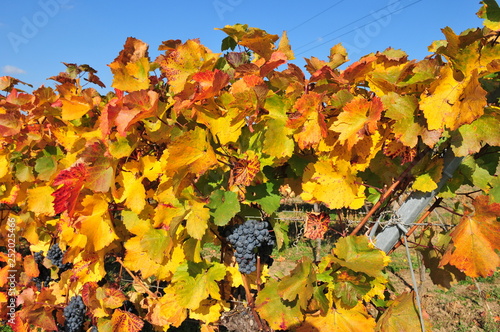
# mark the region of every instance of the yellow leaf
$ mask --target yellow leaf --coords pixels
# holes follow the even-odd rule
[[[305,323],[296,329],[297,332],[322,331],[337,332],[365,332],[374,331],[375,325],[375,321],[366,311],[364,305],[360,303],[355,307],[351,309],[345,309],[341,308],[335,309],[331,308],[325,315],[306,316]]]
[[[455,130],[464,124],[470,124],[484,113],[483,108],[487,105],[486,96],[486,92],[481,86],[478,80],[478,73],[476,68],[470,75],[467,75],[460,80],[455,78],[453,69],[449,64],[441,68],[440,75],[431,85],[427,93],[422,94],[420,102],[420,106],[427,120],[429,130],[440,130],[447,128],[451,130]]]
[[[220,319],[221,313],[224,308],[223,303],[212,299],[204,299],[196,310],[191,310],[189,314],[190,318],[202,321],[206,324],[212,323],[216,323]]]
[[[188,234],[192,237],[196,239],[201,240],[206,231],[208,227],[208,221],[210,217],[210,209],[206,207],[204,202],[193,201],[191,202],[190,211],[186,217],[186,227]]]
[[[71,99],[62,99],[62,119],[68,121],[69,121],[81,118],[84,115],[92,108],[92,104],[90,104],[86,101],[84,97],[76,96],[72,96]]]
[[[372,135],[377,131],[378,122],[380,119],[384,107],[380,98],[375,97],[371,100],[368,100],[362,97],[356,97],[345,105],[337,120],[332,125],[330,129],[336,132],[340,133],[339,140],[342,143],[346,143],[349,150],[359,141],[363,139],[364,137]]]
[[[117,89],[130,92],[146,89],[150,86],[149,77],[150,66],[148,54],[148,45],[140,40],[130,37],[126,41],[124,48],[119,55],[109,66],[114,76],[112,86]]]
[[[325,160],[319,161],[307,167],[304,174],[302,199],[311,202],[323,202],[331,209],[346,207],[357,209],[363,205],[365,197],[364,194],[365,186],[359,185],[362,181],[353,174],[350,168],[350,163],[344,160]]]
[[[125,266],[133,271],[141,271],[142,278],[147,278],[154,275],[158,272],[160,268],[160,264],[156,263],[153,259],[151,259],[146,251],[145,252],[141,243],[141,237],[137,236],[126,241],[124,245],[126,250],[124,261]]]
[[[10,164],[9,159],[7,154],[2,153],[1,155],[0,153],[0,179],[9,174],[10,170]]]
[[[28,189],[28,210],[41,215],[54,215],[55,213],[53,206],[53,202],[54,198],[51,194],[55,191],[49,186],[42,186],[31,189]]]
[[[240,136],[242,127],[245,125],[245,119],[243,118],[236,121],[237,117],[241,111],[236,108],[229,108],[225,114],[221,116],[217,117],[213,114],[208,114],[204,112],[199,112],[198,115],[197,122],[205,124],[209,128],[213,135],[217,137],[220,142],[220,144],[225,145],[230,142],[236,142]]]
[[[128,172],[122,172],[123,180],[123,184],[124,190],[119,202],[125,201],[125,205],[129,208],[134,212],[138,214],[143,210],[146,204],[146,193],[144,187],[142,183],[143,177],[136,177],[136,173]]]
[[[131,211],[125,210],[122,213],[123,222],[128,231],[135,235],[141,236],[145,233],[152,228],[150,221],[142,219],[135,213]]]
[[[278,51],[279,51],[285,54],[288,60],[293,60],[295,59],[294,52],[292,51],[286,31],[284,31],[280,39],[278,46]]]
[[[110,218],[108,207],[108,203],[103,195],[99,194],[95,194],[91,196],[86,196],[82,202],[84,208],[78,221],[80,222],[80,233],[87,236],[88,242],[92,245],[92,249],[96,251],[100,250],[111,244],[115,240],[119,238],[114,231]]]
[[[153,325],[160,326],[170,326],[179,327],[182,323],[187,317],[187,310],[180,305],[177,300],[177,294],[173,286],[169,285],[168,287],[164,288],[165,295],[158,299],[153,301],[149,307],[149,311],[147,316]]]
[[[200,175],[218,163],[214,152],[207,139],[207,132],[198,126],[194,130],[186,132],[180,136],[173,142],[172,142],[167,151],[162,158],[162,167],[166,174],[170,176],[184,172]]]
[[[421,330],[419,315],[414,302],[414,292],[410,293],[403,293],[394,300],[389,302],[389,306],[384,313],[379,319],[377,323],[377,331],[382,332],[409,332]],[[430,326],[427,326],[426,321],[425,327],[430,331]]]
[[[145,156],[140,159],[140,160],[143,171],[143,176],[149,180],[152,181],[156,180],[161,173],[162,173],[160,161],[153,156]]]
[[[432,180],[431,176],[427,173],[418,176],[412,186],[412,189],[424,192],[430,192],[433,190],[437,188],[437,183]]]

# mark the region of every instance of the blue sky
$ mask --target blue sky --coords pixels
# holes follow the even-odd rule
[[[199,38],[204,45],[215,52],[219,52],[222,39],[226,36],[223,32],[213,29],[237,23],[242,23],[263,29],[270,33],[281,35],[286,30],[297,59],[292,62],[303,68],[304,58],[313,56],[326,60],[331,47],[341,41],[346,47],[351,61],[355,61],[366,54],[391,47],[405,50],[412,59],[421,59],[430,54],[426,48],[433,40],[444,39],[440,29],[449,26],[457,33],[469,28],[481,27],[481,21],[475,14],[480,7],[479,1],[463,0],[450,1],[440,0],[384,0],[380,1],[318,0],[299,1],[247,0],[138,1],[52,0],[26,1],[3,1],[0,16],[0,76],[9,75],[38,87],[42,85],[53,86],[52,81],[45,79],[66,69],[61,62],[87,64],[98,70],[97,74],[110,90],[112,77],[108,65],[117,56],[128,36],[132,36],[150,44],[150,56],[153,60],[160,52],[156,50],[163,40]]]

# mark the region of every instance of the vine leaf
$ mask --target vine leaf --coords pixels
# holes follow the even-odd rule
[[[210,197],[210,202],[207,206],[211,209],[210,213],[214,219],[214,223],[218,226],[223,226],[227,224],[241,209],[237,194],[231,191],[215,190]]]
[[[299,129],[294,136],[298,144],[301,149],[306,149],[311,147],[316,148],[319,143],[327,134],[327,129],[324,117],[321,111],[321,105],[323,96],[314,92],[309,92],[309,93],[302,95],[295,103],[293,107],[294,113],[291,114],[287,123],[287,126],[293,129]]]
[[[327,313],[323,315],[319,314],[306,316],[304,323],[296,329],[297,332],[320,331],[345,332],[350,332],[373,331],[376,325],[375,321],[366,311],[365,307],[360,302],[356,307],[349,309],[338,308],[338,309],[331,308]]]
[[[166,54],[158,57],[155,62],[160,65],[162,73],[167,77],[170,87],[169,89],[175,94],[179,93],[183,91],[189,78],[196,73],[205,71],[212,68],[217,59],[217,54],[214,54],[197,40],[188,40],[183,44],[176,44],[174,49],[167,50]]]
[[[304,237],[312,240],[319,239],[323,239],[326,232],[327,232],[330,221],[330,216],[322,211],[322,213],[316,212],[307,212],[307,218],[305,223],[304,232]]]
[[[255,303],[256,307],[255,307],[261,317],[266,320],[271,328],[277,330],[285,330],[292,326],[300,324],[303,318],[303,314],[298,304],[297,306],[297,299],[291,302],[283,299],[281,297],[278,293],[279,282],[273,279],[269,279],[266,283],[265,287],[258,293]]]
[[[147,316],[149,321],[153,324],[159,326],[170,326],[179,327],[186,318],[187,318],[188,314],[187,309],[178,304],[178,297],[173,286],[169,286],[164,289],[165,294],[161,298],[153,300],[152,299],[153,303],[149,303],[149,311]]]
[[[174,286],[178,295],[178,301],[181,306],[193,310],[198,309],[202,303],[202,301],[210,296],[214,299],[221,300],[219,289],[217,282],[223,279],[226,274],[226,269],[224,265],[216,263],[207,268],[205,263],[194,263],[189,261],[179,267],[175,273],[172,280],[175,283]]]
[[[63,185],[50,194],[54,197],[54,210],[56,214],[66,211],[72,217],[79,194],[88,176],[87,166],[83,163],[79,163],[67,169],[63,170],[56,176],[53,182],[53,186]]]
[[[418,141],[418,136],[422,134],[424,129],[416,119],[415,113],[418,106],[418,101],[416,97],[412,95],[400,95],[394,92],[389,92],[389,93],[381,97],[381,99],[387,109],[385,116],[395,120],[393,127],[395,138],[400,141],[406,146],[411,147],[415,147]]]
[[[136,174],[131,172],[122,172],[121,174],[123,177],[123,184],[124,190],[118,202],[125,202],[125,206],[132,210],[134,212],[138,214],[143,210],[146,204],[146,194],[144,186],[142,183],[143,177],[136,177]]]
[[[290,273],[290,274],[282,279],[278,285],[278,294],[285,300],[289,302],[297,301],[301,308],[305,310],[307,307],[309,301],[313,294],[314,286],[316,279],[311,260],[305,256]]]
[[[390,258],[382,251],[374,247],[374,246],[366,236],[348,236],[339,239],[333,251],[336,257],[331,258],[333,261],[353,271],[365,273],[369,276],[376,278],[384,278],[383,268],[390,262]]]
[[[148,53],[148,45],[140,40],[132,37],[128,37],[124,45],[123,49],[118,56],[109,66],[113,74],[113,78],[112,87],[121,90],[130,92],[139,90],[148,89],[150,83],[149,78],[150,65]]]
[[[357,184],[363,181],[356,177],[351,169],[351,164],[347,161],[338,159],[335,163],[331,160],[321,160],[307,167],[303,176],[303,192],[301,195],[302,199],[309,202],[322,202],[332,209],[338,208],[349,207],[353,209],[359,209],[364,203],[364,186]]]
[[[205,206],[205,202],[199,201],[190,201],[190,210],[186,216],[186,228],[189,235],[197,240],[201,240],[206,231],[208,227],[208,222],[210,218],[210,210]]]
[[[483,5],[477,13],[477,16],[484,19],[483,24],[490,29],[497,31],[500,30],[500,8],[496,1],[492,0],[482,0]]]
[[[476,70],[461,80],[457,80],[454,75],[454,69],[449,65],[442,67],[438,77],[430,86],[428,94],[422,94],[420,102],[420,108],[423,112],[427,120],[429,130],[438,130],[446,128],[453,130],[457,129],[462,125],[469,124],[478,118],[483,115],[486,104],[486,92],[481,86],[478,80],[479,76]]]
[[[388,303],[389,306],[377,322],[377,332],[388,332],[411,331],[419,330],[420,324],[419,316],[414,301],[414,292],[409,293],[404,293]],[[426,323],[426,327],[428,327]]]
[[[195,93],[193,97],[193,102],[211,98],[219,94],[222,89],[226,86],[229,81],[229,75],[217,69],[213,71],[209,70],[210,71],[199,72],[193,75],[192,79],[198,84]]]
[[[52,194],[54,193],[54,189],[49,186],[41,186],[27,190],[27,204],[28,210],[41,215],[55,215],[54,206],[54,198]]]
[[[362,298],[370,291],[371,287],[367,277],[365,275],[347,270],[340,270],[335,276],[335,282],[333,290],[334,296],[340,300],[341,306],[347,308],[351,308],[355,307]]]
[[[440,267],[449,264],[454,265],[470,277],[483,277],[490,276],[497,270],[500,265],[500,258],[497,253],[500,248],[500,222],[496,221],[500,213],[500,203],[495,203],[489,204],[489,196],[478,196],[473,203],[475,210],[473,214],[469,211],[465,214],[458,225],[451,234],[453,243],[443,257],[440,263]]]
[[[378,122],[380,119],[384,107],[380,98],[375,96],[372,100],[368,100],[360,96],[357,96],[343,107],[343,112],[338,117],[338,118],[333,124],[330,129],[336,132],[340,133],[339,140],[342,143],[346,143],[348,150],[351,150],[355,144],[366,136],[373,135],[378,128]]]
[[[189,314],[190,318],[199,320],[207,324],[213,323],[217,323],[221,316],[221,312],[224,308],[222,302],[219,302],[213,299],[203,299],[198,309],[191,310]]]
[[[104,194],[87,195],[82,201],[83,210],[77,221],[80,223],[80,233],[87,237],[87,245],[93,250],[98,251],[110,245],[114,240],[118,239],[111,221],[108,209],[108,203],[103,195]]]
[[[139,332],[142,328],[144,324],[144,321],[140,319],[137,315],[120,309],[116,309],[113,313],[111,320],[114,331],[122,331]]]
[[[451,139],[453,151],[456,156],[467,156],[479,152],[484,143],[494,146],[500,146],[500,131],[497,129],[500,128],[500,123],[499,108],[491,106],[484,111],[489,113],[476,120],[470,124],[463,125],[451,134]]]

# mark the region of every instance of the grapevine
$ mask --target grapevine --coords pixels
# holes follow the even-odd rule
[[[151,60],[146,43],[130,36],[109,67],[113,75],[110,92],[102,95],[93,86],[105,87],[91,66],[65,63],[66,71],[52,77],[55,87],[39,87],[28,93],[26,84],[8,75],[0,78],[0,277],[1,319],[23,331],[53,331],[65,325],[66,330],[137,331],[150,327],[164,331],[194,322],[207,332],[217,331],[225,323],[239,327],[243,318],[252,322],[244,330],[373,331],[404,323],[403,329],[414,330],[425,324],[415,309],[412,291],[389,298],[388,256],[369,235],[375,222],[393,214],[406,198],[432,194],[436,201],[416,223],[429,225],[414,240],[437,283],[446,287],[466,276],[473,278],[491,276],[499,269],[500,161],[500,104],[498,99],[500,48],[497,38],[500,28],[493,1],[484,1],[478,13],[485,26],[458,34],[449,28],[443,29],[444,39],[430,45],[431,57],[409,61],[406,52],[390,48],[369,54],[348,64],[347,50],[340,44],[333,46],[326,60],[307,58],[304,71],[292,62],[295,56],[286,33],[280,36],[241,24],[220,28],[225,36],[220,53],[214,53],[197,40],[167,40],[160,45],[161,56]],[[311,205],[318,211],[308,214],[302,236],[328,247],[324,257],[299,257],[285,274],[272,260],[293,243],[287,221],[279,218],[280,207],[289,200]],[[434,227],[423,220],[432,210],[446,208],[455,214],[451,231]],[[462,158],[456,173],[443,175],[447,165],[443,156]],[[353,212],[362,219],[354,226],[344,214]],[[16,278],[16,292],[9,292],[8,285],[14,283],[7,278]],[[453,208],[444,206],[447,199],[454,200]],[[8,270],[16,268],[17,273],[11,277]]]

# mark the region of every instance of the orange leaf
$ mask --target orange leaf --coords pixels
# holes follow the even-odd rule
[[[344,106],[343,111],[338,117],[337,121],[334,122],[330,129],[339,133],[340,133],[339,139],[342,143],[346,142],[349,150],[359,141],[365,137],[374,134],[377,129],[378,120],[380,120],[383,109],[383,105],[381,99],[375,96],[372,100],[368,100],[360,96],[358,96]]]
[[[311,239],[323,239],[324,235],[328,229],[328,225],[330,221],[329,215],[323,212],[322,213],[310,212],[307,213],[307,217],[304,232],[304,237]]]
[[[132,313],[118,309],[113,312],[111,321],[113,326],[113,331],[119,331],[138,332],[143,328],[144,322],[136,315]]]
[[[229,75],[217,69],[213,71],[200,72],[193,75],[192,79],[198,83],[196,92],[193,98],[193,101],[196,101],[210,98],[218,94],[222,88],[224,88],[229,81]]]
[[[322,95],[314,92],[309,92],[298,99],[295,103],[293,108],[296,110],[290,117],[287,123],[287,126],[294,129],[299,129],[298,133],[294,134],[300,148],[305,149],[312,147],[317,147],[322,138],[326,137],[327,131],[325,120],[323,114],[321,113]]]
[[[79,163],[67,169],[61,171],[56,177],[53,183],[54,186],[63,185],[51,195],[55,197],[54,204],[54,210],[56,214],[62,213],[64,211],[68,211],[68,214],[71,216],[75,207],[78,196],[88,175],[88,171],[84,163]]]
[[[240,159],[234,162],[230,173],[229,186],[232,187],[235,185],[245,187],[250,185],[255,177],[260,171],[260,163],[257,156],[254,156],[254,158]]]
[[[444,255],[440,263],[440,267],[449,264],[453,265],[460,269],[469,277],[490,276],[495,272],[500,265],[500,259],[497,253],[500,249],[500,222],[496,221],[500,213],[500,203],[495,203],[489,204],[489,200],[488,196],[480,196],[475,199],[473,203],[475,210],[474,214],[467,213],[463,217],[458,225],[451,234],[453,244]]]

